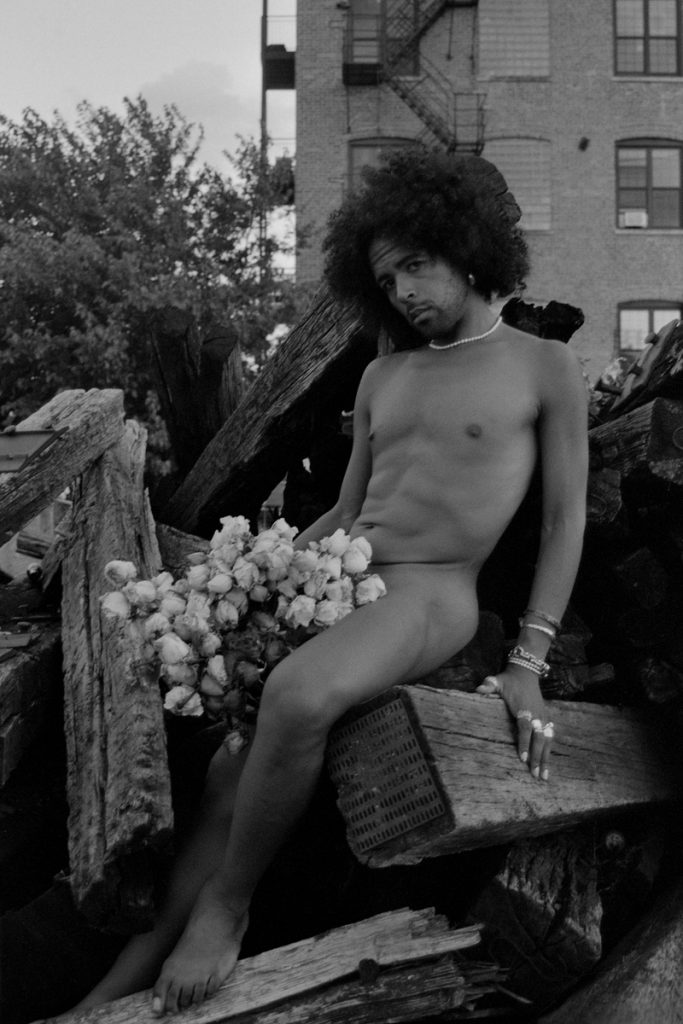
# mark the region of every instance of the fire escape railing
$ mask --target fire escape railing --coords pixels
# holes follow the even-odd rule
[[[366,15],[350,16],[345,52],[345,84],[373,84],[386,83],[420,119],[425,127],[420,136],[421,141],[436,141],[447,149],[481,152],[484,138],[484,94],[475,92],[456,92],[444,73],[420,52],[420,40],[449,4],[447,0],[426,0],[417,4],[412,0],[384,4],[380,17]]]

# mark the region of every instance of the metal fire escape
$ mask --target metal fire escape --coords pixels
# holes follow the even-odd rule
[[[480,153],[484,142],[484,94],[476,92],[456,92],[447,76],[420,51],[420,40],[446,9],[453,6],[475,6],[475,0],[383,0],[379,17],[374,18],[374,27],[365,14],[365,27],[358,31],[359,16],[351,14],[345,58],[344,79],[347,85],[385,83],[405,102],[425,126],[419,137],[421,141],[437,143],[450,151],[466,151]],[[374,33],[376,46],[370,46]]]

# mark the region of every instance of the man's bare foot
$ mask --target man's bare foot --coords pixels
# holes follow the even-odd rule
[[[248,923],[248,905],[235,906],[215,880],[210,879],[202,889],[184,932],[175,948],[164,963],[159,977],[153,989],[152,1012],[158,1016],[197,1004],[212,996],[231,973],[238,957],[242,939]]]

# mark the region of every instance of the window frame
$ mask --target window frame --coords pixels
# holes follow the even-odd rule
[[[388,150],[406,148],[410,146],[421,147],[422,143],[417,138],[398,135],[374,136],[354,138],[347,141],[347,189],[353,189],[361,182],[360,173],[363,166],[379,166],[377,165],[363,165],[359,166],[356,173],[358,177],[354,178],[353,152],[354,148],[369,147]]]
[[[662,138],[634,138],[616,140],[615,147],[615,221],[617,230],[637,233],[645,231],[683,231],[683,140]],[[627,149],[646,150],[646,176],[645,191],[648,222],[646,226],[628,225],[620,223],[620,214],[624,211],[620,202],[622,193],[630,188],[620,183],[620,152]],[[668,149],[677,151],[679,162],[678,203],[678,223],[674,225],[653,225],[651,221],[653,213],[653,197],[657,191],[664,191],[664,186],[653,186],[652,163],[652,152],[657,149],[662,150]],[[630,191],[637,191],[631,185]]]
[[[650,5],[653,0],[641,0],[643,13],[643,36],[618,36],[617,28],[618,5],[623,0],[613,0],[613,64],[615,76],[621,78],[663,77],[670,78],[682,77],[683,73],[683,13],[681,0],[675,0],[676,21],[675,36],[652,36],[650,32]],[[675,38],[676,46],[676,69],[671,71],[651,70],[652,61],[650,44],[653,39],[670,39]],[[642,39],[643,45],[643,71],[619,70],[619,42],[623,39]]]
[[[655,333],[654,322],[654,313],[664,310],[670,311],[671,315],[666,322],[683,316],[683,300],[672,300],[643,298],[643,299],[626,300],[617,304],[616,343],[617,355],[637,356],[646,349],[645,345],[639,348],[627,347],[622,344],[622,331],[621,316],[623,312],[631,310],[647,311],[648,317],[648,328],[642,340]]]

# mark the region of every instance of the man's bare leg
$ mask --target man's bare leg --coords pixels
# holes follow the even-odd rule
[[[157,977],[162,963],[182,933],[201,887],[222,862],[231,822],[238,781],[244,765],[246,753],[234,756],[221,746],[212,759],[196,823],[174,862],[163,902],[153,930],[132,936],[106,975],[74,1009],[89,1009],[111,1000],[151,986]]]
[[[359,610],[297,650],[274,670],[264,691],[256,735],[239,785],[233,822],[224,859],[219,869],[204,885],[181,940],[165,963],[154,989],[153,1010],[158,1014],[183,1008],[214,994],[236,964],[253,889],[309,802],[320,773],[329,729],[344,711],[395,684],[420,676],[443,662],[471,638],[476,628],[474,589],[466,579],[444,575],[429,567],[391,567],[382,568],[390,592],[383,600]]]

